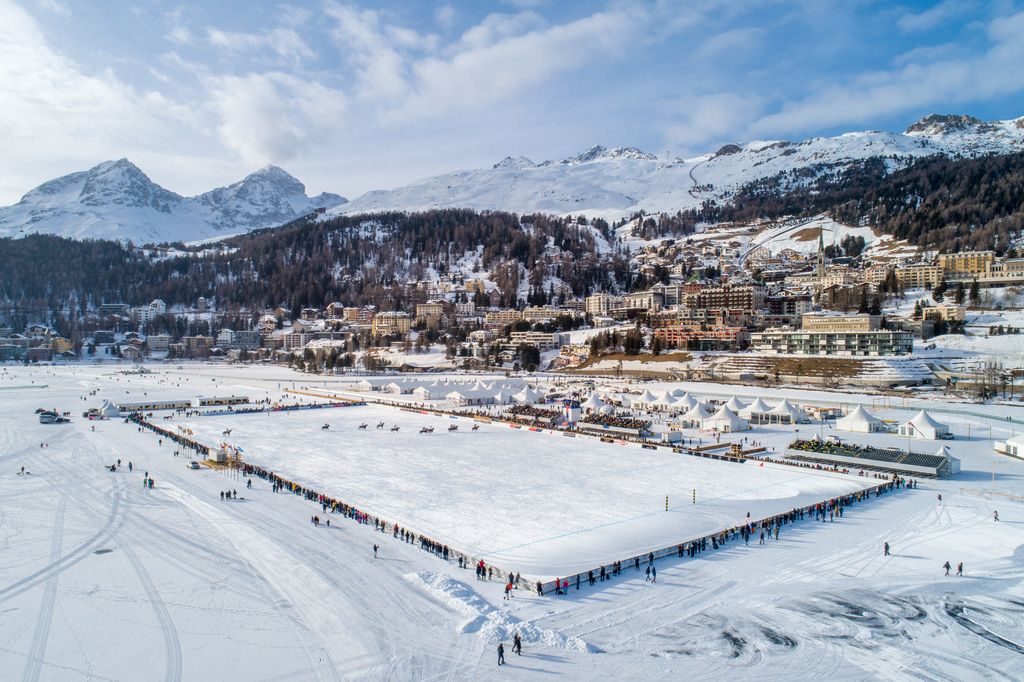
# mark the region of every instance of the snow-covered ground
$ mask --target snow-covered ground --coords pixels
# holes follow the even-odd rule
[[[846,237],[862,237],[865,241],[865,248],[870,249],[880,237],[871,227],[858,227],[841,224],[826,216],[818,216],[811,219],[788,221],[761,231],[749,241],[748,248],[750,252],[761,247],[775,254],[787,249],[806,255],[817,254],[819,235],[825,245],[838,244]]]
[[[469,432],[470,422],[411,413],[377,404],[357,408],[197,419],[184,422],[202,443],[218,443],[224,429],[231,428],[230,442],[243,448],[246,457],[285,477],[335,495],[351,504],[508,570],[546,581],[740,525],[748,511],[755,520],[867,488],[878,481],[777,465],[737,464],[602,442],[594,438],[564,438],[561,433],[535,432],[494,423]],[[420,427],[436,427],[433,434],[418,434]],[[459,431],[448,433],[448,424],[462,424]],[[378,422],[386,422],[384,431],[374,429]],[[701,504],[691,503],[694,489]],[[671,511],[664,509],[667,494]]]
[[[651,214],[698,208],[705,200],[726,201],[736,189],[754,181],[800,170],[811,170],[813,175],[842,168],[859,160],[884,156],[891,171],[898,166],[894,158],[915,158],[936,154],[973,156],[985,153],[1008,153],[1020,150],[1024,135],[1017,119],[976,125],[950,132],[942,126],[924,126],[907,133],[868,131],[808,139],[800,142],[754,141],[690,158],[659,158],[636,149],[607,149],[597,145],[572,158],[536,163],[526,158],[507,158],[488,168],[461,170],[423,179],[402,187],[372,191],[326,212],[326,216],[375,212],[394,209],[411,211],[448,207],[580,215],[614,220],[643,210]]]
[[[0,668],[4,679],[482,679],[494,677],[496,642],[504,641],[510,665],[500,673],[517,680],[546,674],[581,680],[633,677],[668,679],[697,675],[705,679],[1020,679],[1024,673],[1024,505],[1012,496],[1024,496],[1024,462],[993,455],[987,441],[1020,429],[1018,407],[949,405],[935,416],[953,424],[957,439],[949,443],[964,465],[962,475],[856,505],[834,523],[799,522],[766,546],[736,544],[692,558],[659,560],[656,586],[630,568],[612,581],[557,597],[519,592],[503,602],[500,583],[474,581],[471,572],[337,516],[328,529],[308,523],[319,508],[296,496],[271,493],[264,481],[254,478],[253,489],[212,469],[188,470],[167,444],[118,421],[87,423],[78,413],[106,397],[240,393],[278,398],[282,388],[329,384],[279,368],[194,365],[161,368],[149,375],[119,375],[119,367],[0,368]],[[465,483],[499,489],[504,477],[511,494],[494,499],[489,513],[541,527],[533,499],[515,498],[532,481],[552,484],[546,495],[578,503],[588,489],[603,490],[595,458],[607,457],[609,470],[631,476],[648,452],[623,446],[583,446],[575,481],[544,475],[552,460],[576,457],[553,449],[572,439],[526,432],[504,441],[491,437],[494,466],[466,477]],[[235,426],[238,434],[261,426],[268,439],[292,443],[267,455],[293,467],[291,452],[318,445],[300,429],[275,427],[294,415],[206,417],[193,421],[202,429]],[[872,397],[792,390],[777,392],[809,402],[872,402]],[[40,426],[31,412],[42,405],[69,410],[75,418],[66,426]],[[412,481],[380,467],[378,496]],[[438,507],[460,482],[454,469],[432,489]],[[442,458],[447,434],[435,433],[428,451],[413,457]],[[373,470],[337,475],[337,485],[365,485]],[[451,458],[475,456],[468,435],[447,451]],[[375,454],[345,430],[336,451],[363,450]],[[134,471],[111,473],[102,467],[119,458],[132,461]],[[904,417],[915,400],[879,411],[883,417]],[[944,577],[940,565],[964,562],[965,577]],[[336,428],[343,410],[309,412]],[[447,500],[450,517],[458,518],[469,510],[459,498]],[[514,631],[524,635],[524,656],[509,653]],[[546,523],[552,530],[573,522],[567,511]],[[218,492],[237,488],[240,499],[222,503]],[[734,389],[694,384],[684,388],[711,393]],[[157,480],[152,491],[141,486],[146,471]],[[520,453],[502,451],[518,441],[529,443]],[[776,392],[750,389],[770,401]],[[381,558],[373,559],[372,544],[381,544]],[[693,486],[662,477],[683,490]],[[886,540],[894,555],[882,556]]]

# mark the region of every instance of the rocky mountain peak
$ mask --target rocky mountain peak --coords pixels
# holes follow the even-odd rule
[[[954,114],[931,114],[910,125],[906,130],[906,134],[917,134],[932,135],[965,130],[985,123],[974,116]]]

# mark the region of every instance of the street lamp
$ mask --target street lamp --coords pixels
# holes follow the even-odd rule
[[[907,431],[907,438],[908,442],[907,455],[911,454],[911,432],[914,431],[918,431],[911,421],[909,421],[905,424],[910,428]]]

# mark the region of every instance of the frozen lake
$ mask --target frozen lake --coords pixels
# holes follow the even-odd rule
[[[593,438],[517,429],[499,423],[482,424],[477,432],[470,431],[472,421],[414,413],[376,404],[363,407],[201,418],[184,421],[202,443],[218,444],[225,429],[233,431],[228,441],[244,449],[244,459],[509,570],[544,578],[568,575],[741,524],[747,516],[756,519],[873,486],[878,480],[751,461],[741,464],[603,442]],[[423,426],[435,426],[433,434],[417,433]],[[448,433],[448,424],[460,424],[459,432]]]
[[[634,570],[560,597],[522,592],[504,601],[500,582],[474,581],[472,571],[337,516],[329,529],[308,523],[319,507],[295,495],[273,494],[266,481],[255,479],[251,490],[219,470],[188,470],[167,444],[120,421],[88,422],[79,413],[107,398],[180,397],[237,393],[282,400],[281,389],[312,384],[311,378],[277,367],[184,364],[143,375],[122,373],[129,366],[0,367],[0,669],[3,680],[192,680],[491,679],[496,644],[521,633],[525,651],[501,672],[511,679],[666,679],[1017,680],[1022,678],[1024,575],[1024,461],[993,456],[987,436],[1004,437],[1022,425],[1006,420],[1020,408],[933,402],[957,432],[949,447],[963,462],[963,474],[851,507],[836,523],[799,522],[765,545],[735,543],[695,557],[659,559],[656,586]],[[455,537],[522,560],[516,571],[585,555],[685,534],[701,524],[725,525],[754,505],[788,508],[790,498],[845,478],[730,464],[487,425],[474,433],[446,434],[448,420],[378,408],[191,420],[217,440],[229,426],[255,462],[273,458],[284,473],[343,498],[363,495],[374,510],[445,527]],[[743,434],[778,449],[792,438],[795,428],[771,427]],[[71,411],[70,425],[40,425],[32,411],[41,406]],[[807,390],[799,397],[817,401],[848,401],[847,395]],[[873,434],[860,440],[882,446],[906,444],[895,435]],[[693,384],[683,388],[727,395],[742,388]],[[403,425],[398,435],[371,431],[380,420]],[[133,460],[134,472],[105,470],[117,458]],[[964,577],[942,575],[945,562],[964,564]],[[431,438],[414,433],[420,423],[439,427]],[[370,433],[356,433],[350,420],[369,422]],[[221,501],[223,489],[238,488],[238,500]],[[157,481],[152,491],[140,485],[146,472]],[[685,508],[696,484],[699,504]],[[666,491],[676,512],[663,512]]]

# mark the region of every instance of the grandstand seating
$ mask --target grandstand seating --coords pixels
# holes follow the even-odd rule
[[[852,444],[815,440],[797,440],[790,444],[789,448],[791,457],[813,461],[842,462],[849,463],[853,460],[862,463],[863,467],[939,476],[948,469],[949,459],[941,455],[909,452],[893,448],[881,448]]]

